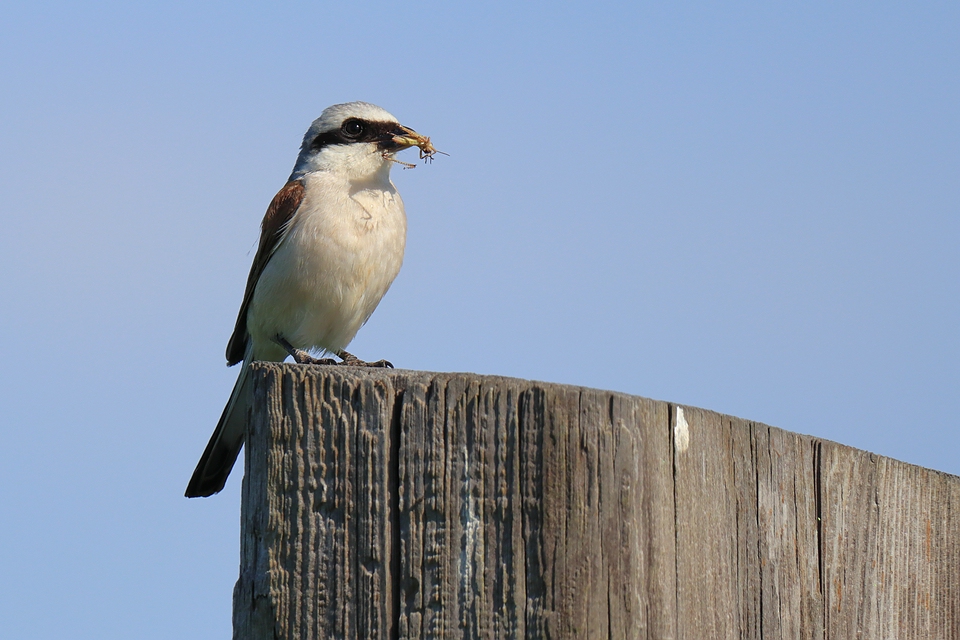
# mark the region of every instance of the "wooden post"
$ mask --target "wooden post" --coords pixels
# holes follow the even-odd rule
[[[243,483],[241,572],[234,594],[235,639],[401,638],[581,638],[710,640],[717,638],[893,638],[960,639],[960,479],[829,442],[702,410],[611,392],[498,377],[256,363],[254,367],[254,399]]]

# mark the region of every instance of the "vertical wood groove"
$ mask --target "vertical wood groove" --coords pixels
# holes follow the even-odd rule
[[[828,442],[703,410],[605,391],[486,376],[255,363],[243,490],[240,576],[234,591],[234,637],[240,639],[639,638],[672,640],[714,638],[926,638],[942,640],[960,638],[960,479]]]

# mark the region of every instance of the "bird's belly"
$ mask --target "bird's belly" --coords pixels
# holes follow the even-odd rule
[[[283,241],[269,261],[259,279],[248,315],[248,326],[255,345],[271,342],[279,334],[294,346],[303,349],[321,349],[333,352],[346,347],[377,306],[399,271],[403,258],[406,225],[402,202],[395,191],[377,190],[369,194],[359,193],[336,204],[334,215],[320,207],[302,207]]]

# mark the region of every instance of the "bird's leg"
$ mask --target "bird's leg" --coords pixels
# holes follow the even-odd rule
[[[306,351],[293,347],[286,339],[279,335],[275,337],[276,342],[282,346],[294,359],[299,364],[335,365],[339,363],[330,358],[315,358],[309,355]]]
[[[339,350],[335,354],[344,361],[336,364],[347,366],[371,367],[390,368],[394,368],[393,364],[385,360],[381,360],[374,362],[366,362],[361,360],[355,356],[343,350]]]

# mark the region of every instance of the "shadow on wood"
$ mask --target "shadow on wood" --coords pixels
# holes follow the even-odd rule
[[[960,628],[960,478],[728,416],[612,392],[497,377],[255,363],[254,397],[243,484],[241,573],[234,594],[235,638],[643,638],[700,640],[718,638],[959,638]]]

